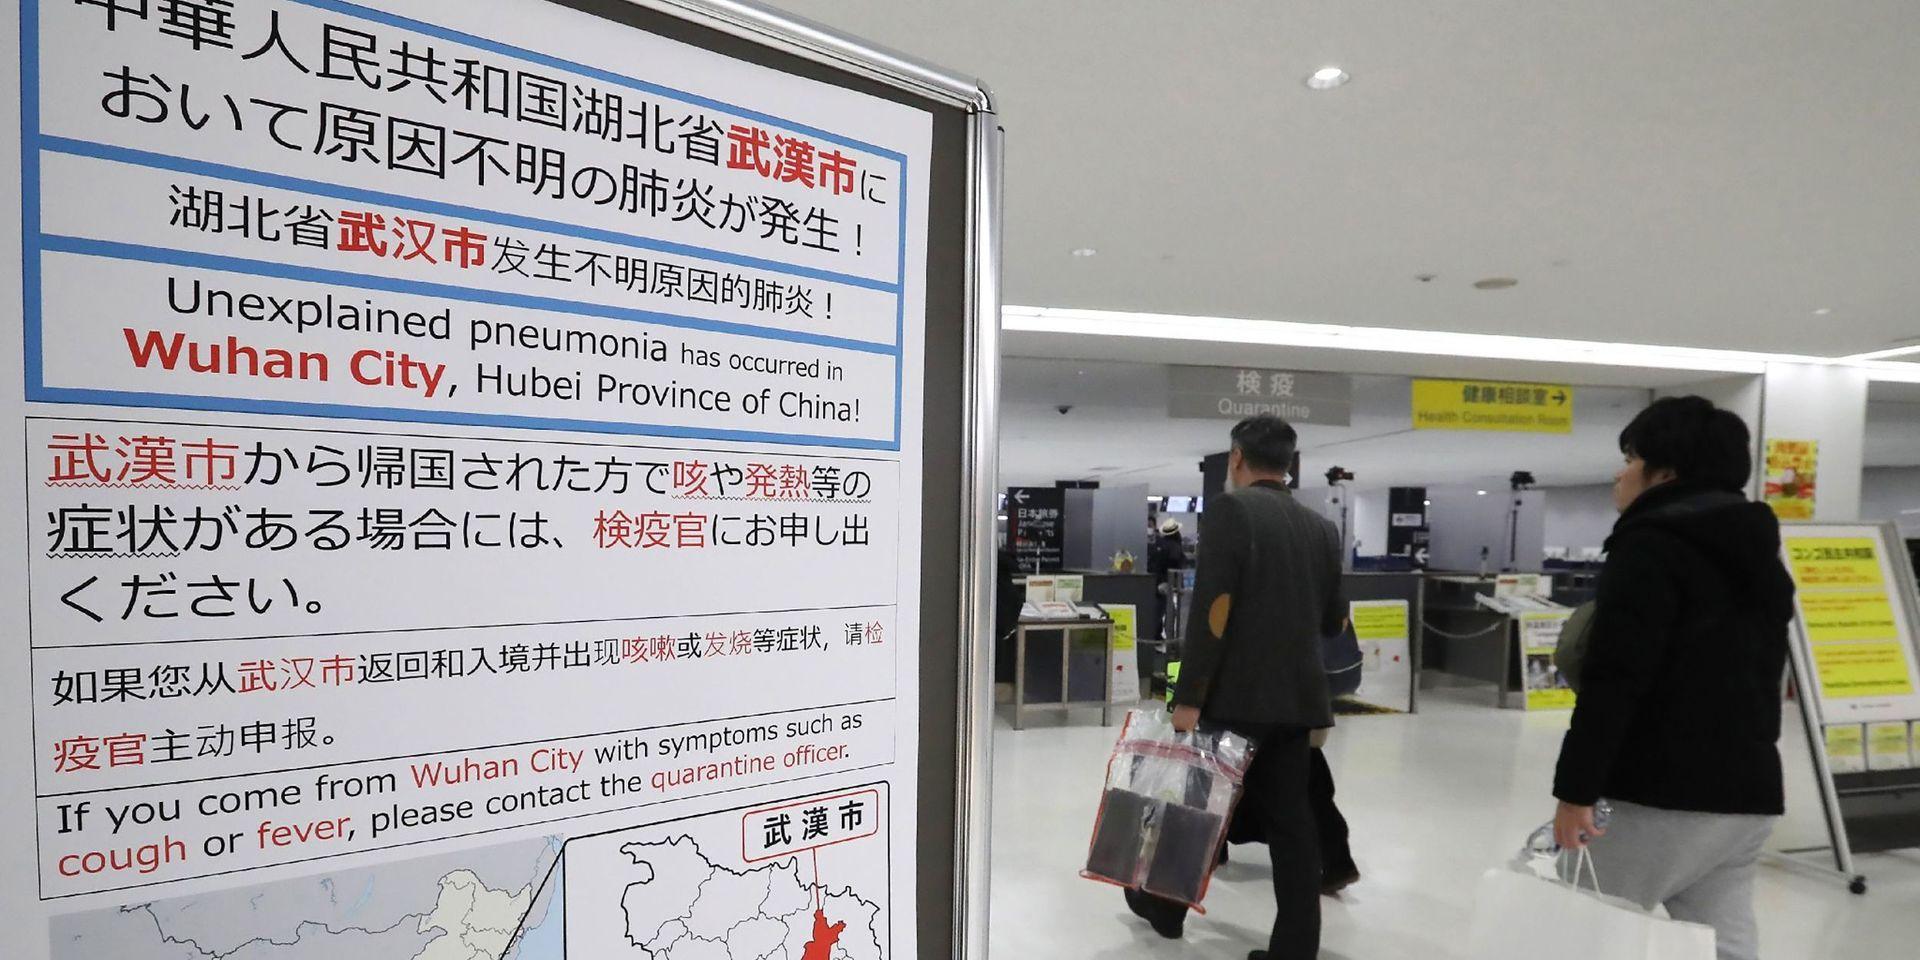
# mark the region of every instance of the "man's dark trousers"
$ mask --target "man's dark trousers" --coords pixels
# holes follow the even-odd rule
[[[1318,956],[1321,930],[1319,831],[1310,797],[1311,756],[1310,732],[1303,728],[1275,728],[1245,732],[1255,737],[1258,747],[1246,776],[1242,805],[1262,822],[1271,858],[1276,914],[1267,950],[1269,960],[1313,960]]]
[[[1270,854],[1277,913],[1266,952],[1270,960],[1313,960],[1318,956],[1321,928],[1320,896],[1321,870],[1317,824],[1309,784],[1312,769],[1310,732],[1303,728],[1257,728],[1232,725],[1235,732],[1248,736],[1258,745],[1245,778],[1240,810],[1260,824]],[[1189,908],[1178,902],[1149,898],[1152,910],[1182,917]]]

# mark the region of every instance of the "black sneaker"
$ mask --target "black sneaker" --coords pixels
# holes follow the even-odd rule
[[[1137,916],[1148,921],[1157,934],[1167,939],[1177,940],[1182,938],[1187,910],[1182,905],[1176,914],[1173,909],[1174,905],[1159,901],[1131,888],[1123,888],[1126,902],[1130,910]]]
[[[1321,887],[1321,895],[1328,897],[1337,897],[1343,890],[1358,882],[1362,877],[1356,866],[1349,865],[1343,869],[1323,875]]]

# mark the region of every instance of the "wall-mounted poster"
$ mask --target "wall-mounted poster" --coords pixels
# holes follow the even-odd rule
[[[1818,442],[1811,440],[1768,439],[1766,450],[1766,469],[1763,498],[1781,520],[1812,520],[1815,514],[1817,484]]]

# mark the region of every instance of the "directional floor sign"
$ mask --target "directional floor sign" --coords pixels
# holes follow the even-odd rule
[[[1572,433],[1574,412],[1574,388],[1568,385],[1502,382],[1414,379],[1412,386],[1412,421],[1414,429],[1550,433]]]

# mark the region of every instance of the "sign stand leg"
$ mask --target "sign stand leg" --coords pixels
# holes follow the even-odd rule
[[[1796,697],[1814,766],[1815,779],[1820,791],[1822,806],[1832,844],[1830,848],[1834,859],[1834,869],[1849,880],[1849,889],[1857,895],[1866,893],[1866,878],[1856,872],[1849,840],[1827,756],[1822,723],[1813,696],[1811,664],[1807,662],[1806,643],[1790,643],[1791,657],[1790,662]],[[1801,627],[1796,623],[1792,627],[1797,633]]]

